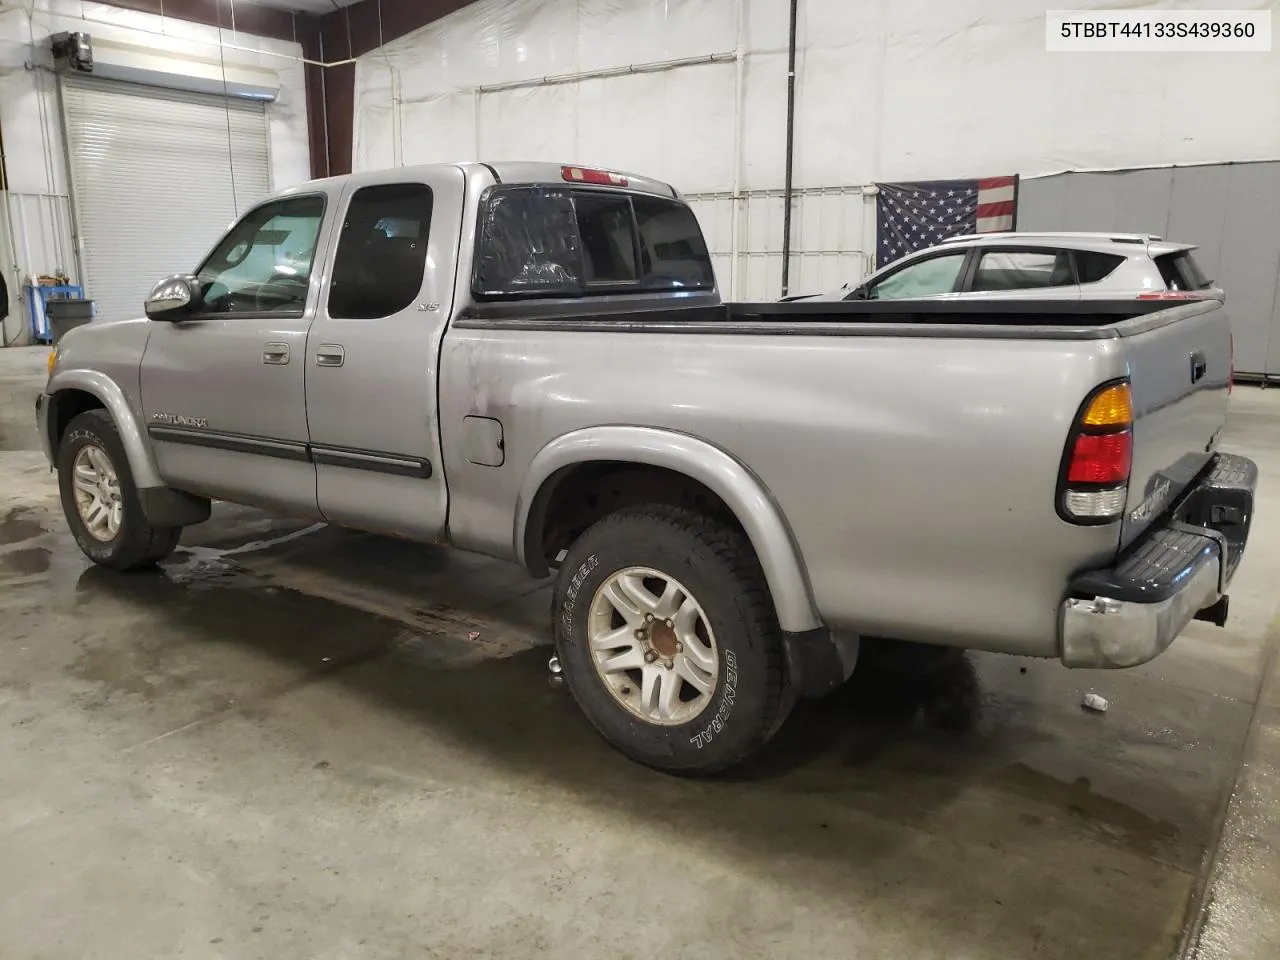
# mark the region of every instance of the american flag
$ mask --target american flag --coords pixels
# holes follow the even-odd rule
[[[877,184],[877,268],[913,252],[930,247],[949,237],[966,234],[1013,230],[1015,217],[1017,175],[976,179]]]

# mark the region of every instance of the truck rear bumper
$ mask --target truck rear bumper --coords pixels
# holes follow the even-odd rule
[[[1225,621],[1227,588],[1243,555],[1252,518],[1257,469],[1253,461],[1234,455],[1217,455],[1206,473],[1186,492],[1168,518],[1123,552],[1113,567],[1079,574],[1071,583],[1060,612],[1061,659],[1068,667],[1123,668],[1147,662],[1166,649],[1196,615],[1222,625]]]

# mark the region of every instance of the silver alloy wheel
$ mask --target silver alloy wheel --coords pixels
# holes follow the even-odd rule
[[[630,567],[612,574],[595,593],[590,608],[587,634],[593,662],[607,690],[626,710],[652,724],[672,726],[689,722],[705,710],[715,694],[719,675],[719,653],[712,628],[697,599],[678,581],[664,572],[645,567]]]
[[[73,462],[72,475],[74,498],[78,514],[88,532],[99,542],[110,542],[118,535],[122,521],[123,507],[119,480],[115,469],[105,450],[90,443],[78,451]]]

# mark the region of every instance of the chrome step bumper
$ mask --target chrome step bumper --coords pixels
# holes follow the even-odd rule
[[[1184,494],[1168,520],[1149,531],[1119,557],[1114,567],[1077,575],[1060,610],[1061,659],[1068,667],[1123,668],[1147,662],[1166,649],[1198,614],[1221,625],[1225,621],[1227,588],[1242,558],[1252,518],[1258,467],[1245,457],[1219,454],[1207,472]]]

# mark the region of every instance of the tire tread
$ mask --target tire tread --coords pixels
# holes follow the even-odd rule
[[[680,506],[656,503],[627,507],[603,518],[579,538],[610,539],[610,530],[638,522],[674,531],[677,536],[688,536],[724,566],[737,588],[737,603],[749,632],[762,640],[765,674],[765,707],[755,719],[757,728],[752,735],[741,740],[737,749],[695,766],[663,766],[668,772],[684,776],[710,776],[722,773],[746,760],[760,750],[779,728],[794,702],[789,692],[784,653],[776,614],[764,574],[753,548],[740,532],[708,515]],[[625,744],[611,740],[622,752],[637,762],[650,762]]]

